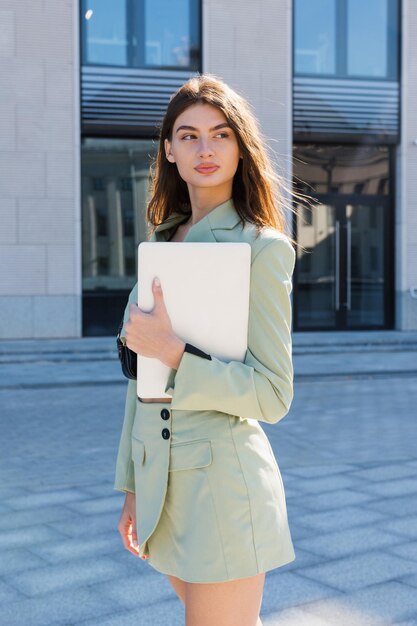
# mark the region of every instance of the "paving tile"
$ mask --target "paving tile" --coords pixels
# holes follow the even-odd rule
[[[417,563],[417,541],[407,541],[401,540],[401,542],[390,546],[386,548],[385,552],[392,554],[412,560],[415,560]]]
[[[305,514],[309,512],[302,504],[303,500],[301,497],[297,502],[297,503],[293,500],[286,497],[287,514],[290,527],[297,522],[302,519]]]
[[[301,604],[310,600],[314,600],[339,595],[338,591],[317,580],[311,580],[297,574],[300,570],[296,571],[267,573],[265,578],[263,602],[262,603],[262,611],[268,613],[284,609]]]
[[[131,573],[135,576],[138,572],[143,576],[148,575],[152,575],[155,571],[147,560],[143,560],[134,556],[132,553],[120,546],[121,547],[117,550],[108,555],[115,561],[122,564],[124,569],[124,573]]]
[[[374,550],[361,554],[333,560],[322,564],[309,566],[301,570],[297,570],[297,574],[307,577],[338,590],[347,592],[378,583],[392,580],[405,575],[417,574],[417,562]]]
[[[324,511],[344,507],[347,505],[353,505],[371,502],[377,500],[375,496],[366,494],[350,489],[341,488],[333,491],[327,491],[323,493],[311,495],[304,495],[290,500],[290,504],[300,504],[311,511]]]
[[[22,597],[18,590],[15,589],[4,581],[0,579],[0,605],[19,600]]]
[[[28,570],[46,565],[45,560],[34,554],[29,550],[24,548],[14,548],[1,551],[0,568],[0,577],[4,577],[7,578],[7,575],[18,572]],[[28,547],[32,548],[32,544],[28,544]]]
[[[382,530],[394,533],[408,537],[417,539],[417,514],[413,515],[409,515],[396,519],[385,520],[385,521],[379,523],[378,527]]]
[[[413,575],[409,576],[404,576],[399,579],[401,583],[408,585],[412,587],[417,587],[417,575]]]
[[[0,533],[0,549],[6,548],[10,549],[11,548],[28,547],[36,542],[57,541],[63,537],[63,534],[52,528],[46,525],[39,525],[37,526],[21,528],[16,530],[2,531]]]
[[[380,512],[389,514],[395,517],[403,517],[408,515],[417,514],[417,496],[412,496],[409,495],[405,496],[380,498],[367,502],[365,506],[370,510],[380,511]]]
[[[16,485],[12,485],[8,486],[4,486],[0,487],[0,502],[9,497],[21,496],[30,493],[29,489]]]
[[[322,562],[323,556],[315,554],[307,550],[304,550],[300,548],[297,542],[293,542],[294,544],[294,549],[296,554],[296,558],[294,560],[280,568],[280,572],[289,571],[294,571],[298,569],[302,568],[308,565]]]
[[[38,543],[30,546],[31,552],[50,563],[59,563],[89,556],[94,557],[98,555],[107,555],[119,550],[124,550],[120,536],[117,531],[96,534],[90,538],[75,538],[65,539],[58,542],[52,542]]]
[[[334,475],[339,473],[354,472],[358,468],[353,464],[340,463],[338,464],[327,463],[320,465],[314,465],[294,466],[288,469],[287,471],[290,475],[307,478],[311,477],[327,477],[330,475]]]
[[[4,498],[3,502],[9,506],[14,510],[26,510],[29,508],[34,509],[38,507],[49,506],[56,504],[63,504],[77,500],[88,498],[88,495],[84,494],[78,489],[64,489],[60,490],[47,490],[40,493],[11,496]]]
[[[303,526],[298,522],[302,520],[302,517],[296,518],[289,516],[289,520],[290,530],[293,541],[297,541],[297,543],[299,539],[304,539],[316,535],[315,531],[312,527]]]
[[[33,509],[29,507],[25,510],[9,511],[10,512],[0,514],[0,532],[12,528],[21,528],[58,520],[66,519],[70,518],[73,514],[69,509],[64,506],[47,506]]]
[[[384,463],[377,466],[362,469],[349,472],[349,476],[351,476],[367,480],[378,482],[412,476],[417,476],[417,468],[401,462],[402,463]]]
[[[334,476],[324,476],[308,478],[300,478],[295,487],[300,490],[305,494],[317,494],[337,490],[335,489],[354,488],[362,485],[364,483],[359,479],[343,474],[338,474]]]
[[[125,572],[116,579],[94,583],[94,589],[97,593],[113,600],[119,605],[126,609],[131,610],[175,598],[178,600],[176,594],[165,575],[153,569],[148,567],[148,572],[145,576],[139,572],[134,575]]]
[[[292,608],[282,611],[265,614],[261,611],[260,615],[263,626],[335,626],[335,625],[319,617],[314,616],[297,608]]]
[[[286,484],[284,488],[285,488],[285,492],[286,498],[293,499],[304,496],[303,495],[303,491],[301,489],[297,489],[293,484],[288,485]]]
[[[9,575],[8,582],[21,592],[27,596],[45,595],[51,592],[80,587],[93,584],[99,581],[115,578],[124,573],[123,566],[107,557],[97,556],[93,559],[81,559],[61,564],[45,566],[16,574]]]
[[[383,583],[371,585],[329,601],[309,603],[308,607],[304,604],[303,609],[314,615],[328,619],[332,618],[335,625],[340,626],[355,626],[362,623],[360,619],[376,619],[379,624],[398,624],[399,620],[415,619],[417,615],[417,595],[413,589],[397,581],[389,581]],[[353,621],[352,615],[357,615]]]
[[[108,496],[114,493],[114,486],[113,482],[107,482],[97,483],[96,482],[89,484],[85,485],[79,490],[90,496],[97,496],[95,497],[104,496]],[[124,498],[124,495],[119,491],[120,499]]]
[[[73,626],[154,626],[158,625],[169,626],[184,626],[185,620],[185,612],[182,604],[178,598],[176,599],[162,601],[157,604],[152,604],[142,607],[138,610],[118,612],[107,618],[91,619],[80,622],[75,622]]]
[[[108,532],[115,530],[117,531],[117,526],[120,515],[120,511],[109,513],[104,513],[93,515],[79,515],[75,518],[75,513],[71,520],[52,522],[47,525],[62,533],[72,537],[79,537],[100,534],[107,531]]]
[[[385,548],[385,552],[391,552],[391,546],[402,543],[404,539],[395,534],[393,535],[382,531],[372,525],[364,525],[338,531],[331,532],[310,537],[306,539],[301,539],[297,541],[297,547],[321,556],[323,558],[338,558],[365,552],[377,548]]]
[[[409,495],[417,498],[417,481],[416,477],[409,477],[392,480],[384,480],[380,482],[369,482],[365,483],[359,488],[366,493],[372,494],[380,496],[389,497],[404,495]]]
[[[88,500],[77,502],[68,503],[67,507],[71,510],[88,515],[96,513],[103,513],[116,511],[120,514],[123,505],[120,498],[111,495],[108,497],[94,498],[90,496]]]
[[[386,515],[375,511],[371,511],[355,506],[347,506],[339,509],[333,509],[329,511],[310,513],[304,515],[302,519],[298,520],[298,524],[320,531],[331,531],[335,529],[345,529],[360,525],[380,523],[388,519]]]
[[[76,623],[91,618],[100,619],[100,616],[112,614],[120,608],[112,601],[95,593],[90,587],[84,589],[72,589],[61,592],[48,594],[44,597],[31,598],[0,604],[0,624],[10,626],[53,626],[58,623],[67,626],[71,626]]]

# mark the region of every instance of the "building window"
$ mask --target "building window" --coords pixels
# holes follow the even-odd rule
[[[348,0],[347,29],[347,71],[350,76],[361,76],[383,78],[388,77],[388,2],[384,0]]]
[[[336,24],[336,0],[295,0],[294,5],[295,35],[295,70],[297,74],[334,74],[336,69],[335,58]]]
[[[111,0],[82,0],[82,10],[81,17],[85,44],[83,51],[83,64],[97,64],[123,66],[127,66],[128,41],[127,0],[119,0],[115,2]]]
[[[370,145],[318,144],[295,144],[293,150],[293,158],[294,184],[298,190],[312,195],[322,193],[373,195],[377,194],[386,195],[390,194],[389,185],[389,161],[390,155],[388,146]]]
[[[399,0],[294,0],[294,74],[298,76],[313,76],[376,80],[398,80],[398,26]]]
[[[105,65],[136,68],[186,69],[198,71],[200,64],[200,0],[130,0],[81,0],[82,61],[82,65]]]
[[[136,280],[137,247],[140,241],[146,241],[148,237],[146,219],[146,209],[149,198],[149,187],[151,158],[155,157],[156,147],[153,141],[145,139],[127,140],[84,138],[82,142],[81,160],[82,182],[82,247],[83,251],[82,270],[83,291],[92,293],[97,290],[118,291],[127,291],[131,289]]]

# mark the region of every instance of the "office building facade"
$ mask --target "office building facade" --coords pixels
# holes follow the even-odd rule
[[[328,330],[417,329],[417,81],[417,44],[413,35],[417,22],[417,4],[410,0],[270,0],[258,3],[182,0],[176,3],[165,0],[71,0],[61,5],[48,0],[3,1],[1,12],[0,62],[2,67],[1,137],[0,328],[2,338],[72,337],[114,335],[135,276],[138,244],[147,239],[146,218],[151,158],[156,154],[159,125],[171,94],[191,76],[207,71],[221,77],[249,100],[258,118],[278,172],[300,192],[312,197],[312,204],[295,203],[296,214],[287,210],[287,230],[302,245],[297,252],[293,295],[293,331]]]

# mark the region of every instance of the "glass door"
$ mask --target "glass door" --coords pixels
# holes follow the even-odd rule
[[[314,208],[298,207],[296,230],[297,241],[305,249],[298,252],[294,283],[294,330],[342,330],[387,328],[393,323],[390,303],[392,267],[387,261],[390,243],[387,236],[388,200],[384,198],[371,198],[358,202],[342,196],[317,198]]]
[[[343,308],[344,314],[343,324],[347,329],[381,327],[385,327],[385,288],[386,284],[385,257],[385,228],[386,214],[385,207],[377,203],[372,205],[347,203],[343,208],[343,214],[344,244],[346,252],[344,259],[345,264],[344,273],[345,279],[342,284],[343,292]]]
[[[314,207],[314,214],[309,207],[298,207],[297,224],[297,241],[305,250],[297,250],[297,258],[295,274],[294,302],[296,313],[294,324],[295,330],[320,329],[335,329],[337,322],[337,312],[340,306],[340,293],[338,282],[340,271],[338,260],[340,256],[336,251],[340,246],[340,229],[336,214],[336,208],[333,204],[323,202]]]

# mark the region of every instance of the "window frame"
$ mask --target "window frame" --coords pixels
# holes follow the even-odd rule
[[[387,75],[378,77],[372,76],[362,76],[348,73],[347,69],[348,63],[348,0],[333,0],[335,4],[335,73],[327,73],[299,72],[296,68],[296,14],[295,5],[298,0],[294,0],[293,5],[292,34],[292,55],[293,75],[298,77],[315,78],[327,78],[372,81],[399,81],[400,71],[401,16],[401,0],[387,0],[387,22],[386,29],[387,51]],[[395,24],[394,29],[391,24]]]
[[[189,37],[190,41],[190,63],[186,66],[169,65],[165,64],[157,65],[149,65],[144,62],[145,56],[145,41],[144,22],[145,0],[124,0],[126,7],[126,31],[127,43],[126,64],[122,65],[118,64],[91,62],[87,60],[88,51],[87,30],[84,16],[88,6],[88,0],[80,0],[80,53],[81,65],[85,66],[108,67],[124,69],[165,70],[199,71],[201,63],[202,47],[202,0],[188,0],[190,23]],[[193,58],[192,49],[198,49],[200,53]]]

